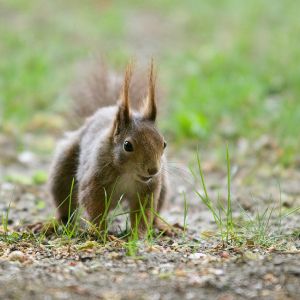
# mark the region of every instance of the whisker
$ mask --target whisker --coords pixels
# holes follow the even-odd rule
[[[184,176],[184,177],[181,176],[180,175],[180,174],[172,172],[169,170],[163,168],[161,171],[166,173],[167,174],[172,178],[172,177],[177,176],[177,177],[180,176],[180,177],[180,179],[184,181],[186,183],[192,186],[194,185],[194,182],[193,182],[189,180]]]
[[[185,169],[183,168],[172,166],[166,166],[163,168],[170,170],[179,171],[192,178],[194,178],[191,173],[190,170]]]

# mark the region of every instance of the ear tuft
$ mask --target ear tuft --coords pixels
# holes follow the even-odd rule
[[[144,110],[144,118],[146,119],[154,122],[156,119],[157,112],[156,99],[155,90],[156,76],[154,68],[154,62],[152,57],[149,70],[148,87],[148,92],[146,104]]]
[[[118,134],[121,130],[121,129],[126,127],[129,123],[131,118],[130,113],[129,100],[129,96],[130,84],[132,76],[133,71],[133,65],[131,61],[127,66],[125,72],[123,84],[120,98],[121,98],[118,105],[118,109],[116,117],[114,124],[114,134]]]
[[[129,97],[129,93],[131,78],[132,78],[133,68],[132,62],[130,62],[127,66],[126,68],[123,85],[121,99],[120,107],[121,105],[123,109],[123,113],[125,121],[129,121],[130,120],[130,116]]]

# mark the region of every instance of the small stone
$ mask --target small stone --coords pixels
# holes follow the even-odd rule
[[[224,294],[223,294],[218,297],[217,300],[233,300],[236,298],[231,294],[226,294],[228,293]]]
[[[222,252],[221,252],[220,256],[225,259],[228,259],[230,256],[228,252],[224,251]]]
[[[190,255],[189,256],[190,259],[196,259],[194,260],[200,259],[205,257],[207,256],[203,253],[194,253]]]
[[[186,271],[185,271],[181,269],[176,269],[175,272],[175,276],[180,277],[186,277],[187,275]]]
[[[224,271],[221,269],[213,269],[212,273],[215,275],[219,276],[224,274]]]
[[[182,185],[178,185],[180,186],[177,186],[177,191],[180,195],[181,194],[186,192],[186,187]]]
[[[263,276],[264,281],[268,283],[269,284],[276,284],[278,282],[278,278],[276,277],[271,273],[268,273]]]
[[[2,182],[1,188],[2,190],[7,191],[13,191],[15,189],[15,185],[9,182],[4,182],[3,184]]]
[[[29,258],[22,252],[17,250],[12,252],[8,255],[8,259],[12,261],[18,261],[22,263],[26,261]]]
[[[25,164],[29,164],[28,165],[33,163],[36,159],[34,153],[33,153],[29,151],[25,151],[21,153],[20,153],[18,157],[18,159],[21,163]]]

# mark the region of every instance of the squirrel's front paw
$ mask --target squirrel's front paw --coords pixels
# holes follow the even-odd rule
[[[144,228],[138,228],[138,233],[137,231],[138,235],[138,238],[141,239],[145,239],[147,235],[147,230]]]
[[[169,237],[175,237],[179,235],[181,231],[181,228],[177,227],[167,224],[162,221],[158,219],[155,222],[155,228],[157,229],[165,235]]]
[[[17,231],[29,231],[35,234],[44,234],[47,236],[53,234],[55,231],[55,226],[53,222],[49,221],[47,223],[47,221],[45,222],[38,222],[30,224],[17,228]]]

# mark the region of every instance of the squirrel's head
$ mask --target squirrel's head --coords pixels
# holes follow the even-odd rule
[[[151,62],[150,71],[149,70],[148,94],[144,102],[143,108],[141,112],[137,112],[130,109],[129,93],[129,89],[132,72],[131,64],[126,70],[121,96],[115,120],[114,121],[112,133],[113,153],[114,164],[118,166],[123,172],[132,174],[135,180],[147,183],[161,171],[161,163],[163,154],[166,147],[166,143],[163,137],[158,131],[155,125],[157,110],[155,94],[155,82],[153,66],[153,62]]]

